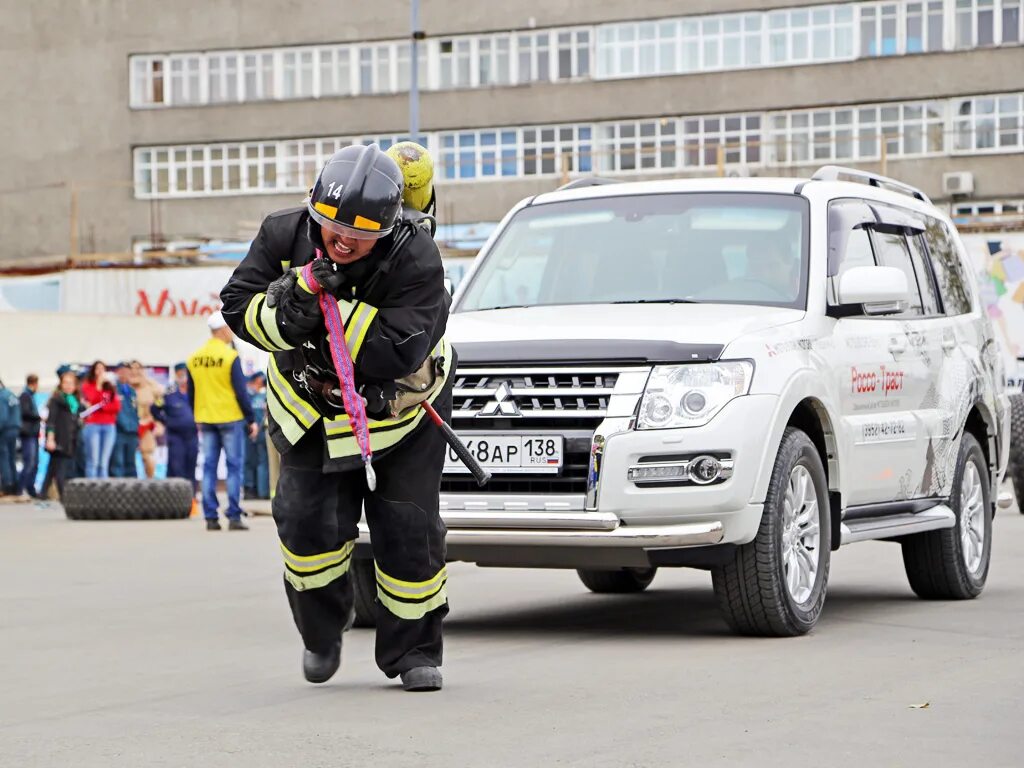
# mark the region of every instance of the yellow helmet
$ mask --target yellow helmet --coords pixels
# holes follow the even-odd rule
[[[404,179],[403,201],[405,205],[422,212],[428,207],[433,196],[433,162],[429,151],[420,144],[410,141],[404,141],[392,145],[385,153],[398,164]]]

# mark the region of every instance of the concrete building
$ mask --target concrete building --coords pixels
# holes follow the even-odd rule
[[[1024,39],[1021,0],[894,0],[826,3],[819,0],[519,0],[505,3],[464,0],[422,0],[420,45],[421,135],[437,158],[441,223],[494,222],[518,199],[592,172],[623,177],[734,173],[795,176],[832,162],[883,170],[965,210],[1016,209],[1024,198]],[[35,0],[0,0],[0,161],[0,260],[59,254],[125,252],[138,242],[198,238],[251,238],[262,215],[300,201],[318,167],[339,145],[373,139],[385,144],[408,134],[409,0],[319,3],[290,0]]]

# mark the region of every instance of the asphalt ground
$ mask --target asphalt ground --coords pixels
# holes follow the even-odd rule
[[[333,766],[959,766],[1009,768],[1024,765],[1021,704],[1024,680],[1024,518],[1014,507],[997,515],[992,572],[983,596],[967,603],[927,602],[915,598],[906,583],[898,546],[871,541],[834,552],[829,598],[818,629],[804,638],[770,640],[733,637],[718,615],[706,572],[664,569],[646,594],[627,596],[589,595],[572,572],[482,569],[460,563],[450,566],[451,614],[446,624],[445,691],[433,694],[405,694],[373,664],[373,630],[354,630],[345,636],[343,668],[329,685],[314,687],[300,678],[300,644],[285,605],[273,521],[254,517],[251,532],[205,532],[201,520],[154,522],[72,522],[55,506],[0,505],[0,766]]]

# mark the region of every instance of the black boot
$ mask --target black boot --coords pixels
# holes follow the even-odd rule
[[[206,527],[208,531],[218,531],[222,530],[219,520],[215,519],[207,519],[206,523]]]
[[[329,649],[321,654],[305,649],[303,656],[303,671],[305,678],[308,682],[319,684],[327,682],[337,671],[340,666],[341,654],[341,644],[340,640]]]
[[[416,692],[421,691],[436,691],[442,689],[443,679],[440,671],[437,667],[421,666],[413,668],[401,673],[401,678],[404,690]]]
[[[234,518],[229,521],[228,530],[244,531],[249,530],[248,525],[240,518]]]

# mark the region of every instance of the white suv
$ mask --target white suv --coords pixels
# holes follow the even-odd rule
[[[494,479],[480,489],[452,454],[442,482],[442,510],[448,529],[448,558],[492,566],[577,568],[584,585],[597,592],[635,592],[648,586],[660,566],[710,568],[721,609],[735,631],[763,635],[797,635],[814,626],[825,600],[831,552],[845,544],[874,538],[900,542],[910,585],[923,598],[971,598],[981,593],[989,566],[995,490],[1005,470],[1009,432],[1001,359],[953,224],[921,192],[889,179],[829,166],[807,179],[711,179],[624,183],[577,182],[517,204],[487,243],[456,296],[448,331],[459,355],[452,423]]]

